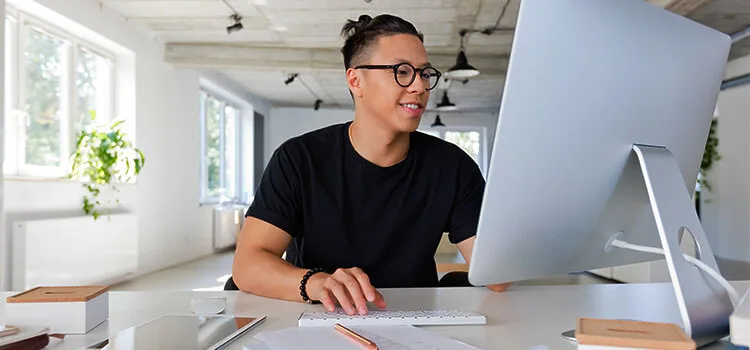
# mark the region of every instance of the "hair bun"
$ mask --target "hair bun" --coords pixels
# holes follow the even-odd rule
[[[359,16],[357,21],[351,20],[347,20],[341,31],[341,35],[346,38],[350,37],[354,35],[358,32],[363,30],[373,19],[371,16],[364,14]]]
[[[365,15],[360,15],[358,19],[358,23],[360,27],[360,29],[366,26],[371,22],[373,18],[371,16],[364,14]]]

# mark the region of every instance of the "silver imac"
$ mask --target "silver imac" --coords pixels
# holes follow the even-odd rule
[[[691,200],[728,55],[731,39],[726,35],[640,0],[524,0],[521,4],[504,90],[469,275],[470,283],[480,285],[516,281],[666,258],[684,329],[699,344],[706,344],[729,334],[728,318],[733,309],[727,294],[721,285],[684,260],[677,237],[691,232],[698,247],[700,260],[713,269],[718,268]],[[613,239],[664,249],[665,257],[611,247]]]

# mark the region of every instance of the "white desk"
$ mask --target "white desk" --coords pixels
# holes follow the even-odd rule
[[[428,329],[485,349],[525,349],[543,344],[550,349],[575,349],[576,345],[563,339],[560,335],[563,331],[574,328],[579,316],[618,319],[637,319],[664,322],[680,322],[670,284],[654,284],[590,285],[586,286],[516,286],[502,293],[494,293],[485,288],[405,289],[382,290],[389,308],[397,310],[432,309],[460,309],[478,311],[487,316],[488,324],[483,326],[456,326],[428,327]],[[323,310],[322,306],[273,300],[239,292],[146,291],[142,292],[110,292],[110,319],[85,335],[67,337],[56,349],[75,349],[104,340],[108,335],[166,314],[190,314],[189,306],[191,298],[225,295],[228,301],[226,313],[241,316],[267,316],[267,320],[260,326],[234,343],[232,349],[242,349],[242,345],[254,341],[253,335],[261,331],[295,327],[300,313],[307,310]],[[750,281],[732,282],[741,294],[750,287]],[[706,348],[715,349],[736,349],[729,342]],[[0,321],[4,319],[4,304],[0,311]],[[3,293],[3,299],[12,293]]]

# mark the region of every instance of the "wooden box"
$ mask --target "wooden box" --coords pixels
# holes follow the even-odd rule
[[[674,324],[668,323],[642,322],[635,321],[581,318],[577,322],[576,337],[580,349],[591,349],[595,347],[614,347],[621,348],[679,350],[696,350],[696,342],[688,337],[681,328]]]
[[[109,310],[108,286],[61,286],[59,287],[37,287],[10,297],[6,298],[6,323],[21,327],[26,326],[40,326],[49,327],[49,333],[76,334],[85,334],[108,318]]]

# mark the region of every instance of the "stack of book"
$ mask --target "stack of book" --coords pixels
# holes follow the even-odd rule
[[[31,350],[44,349],[49,343],[49,328],[45,327],[17,327],[6,325],[0,325],[0,350]]]

